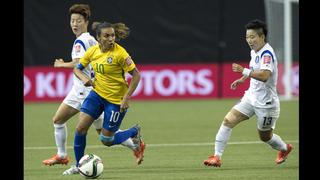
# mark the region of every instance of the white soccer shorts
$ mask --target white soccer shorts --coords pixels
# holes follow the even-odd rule
[[[235,109],[243,114],[244,114],[250,118],[254,115],[258,116],[257,117],[257,128],[261,131],[266,131],[271,129],[275,129],[276,122],[279,117],[280,113],[280,106],[276,106],[271,108],[259,108],[252,106],[249,100],[245,98],[241,98],[243,99],[237,104],[233,107]]]

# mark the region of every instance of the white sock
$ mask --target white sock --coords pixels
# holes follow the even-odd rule
[[[137,148],[134,143],[133,144],[132,138],[128,138],[128,139],[121,143],[121,145],[122,145],[129,148],[130,149],[134,151],[137,149]]]
[[[215,155],[219,155],[217,156],[222,157],[223,152],[228,141],[231,135],[232,129],[222,124],[221,125],[217,134],[216,133],[215,148]]]
[[[128,138],[128,139],[121,143],[121,145],[122,145],[129,148],[130,149],[134,151],[137,149],[136,145],[133,143],[132,138]],[[121,132],[122,130],[119,129],[117,132]]]
[[[281,139],[281,137],[276,134],[275,135],[274,132],[272,137],[269,141],[265,142],[270,145],[273,149],[275,149],[279,151],[285,151],[287,150],[287,146],[285,142]]]
[[[63,158],[64,157],[67,155],[66,149],[67,137],[67,128],[65,123],[63,124],[54,124],[54,128],[55,128],[54,132],[56,145],[58,149],[58,156]]]

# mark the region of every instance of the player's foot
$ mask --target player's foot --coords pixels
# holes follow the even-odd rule
[[[137,135],[133,137],[132,138],[133,143],[137,146],[135,147],[140,147],[141,137],[141,126],[138,124],[137,124],[134,126],[132,127],[137,129]]]
[[[277,163],[275,164],[280,164],[284,162],[285,162],[286,158],[287,160],[288,155],[292,150],[293,149],[293,145],[291,144],[287,144],[287,151],[283,152],[280,151],[279,150],[278,155],[275,161]]]
[[[141,128],[139,124],[137,124],[133,127],[135,128],[139,131],[138,132],[136,136],[132,138],[133,143],[134,143],[137,148],[134,152],[134,156],[136,157],[136,161],[139,166],[142,162],[144,157],[144,151],[146,146],[143,140],[142,139],[141,132]]]
[[[142,162],[144,157],[145,144],[141,139],[140,146],[135,152],[134,150],[134,156],[136,157],[136,161],[139,166]]]
[[[62,164],[67,165],[69,161],[69,157],[67,156],[63,158],[59,157],[57,154],[48,159],[42,161],[43,163],[44,164],[48,166],[51,166],[57,164]]]
[[[71,167],[63,172],[63,176],[64,175],[79,174],[79,170],[77,166],[76,168],[76,165],[71,165]]]
[[[220,167],[222,163],[220,158],[219,156],[211,155],[213,156],[209,156],[207,160],[204,160],[204,165],[209,166]]]

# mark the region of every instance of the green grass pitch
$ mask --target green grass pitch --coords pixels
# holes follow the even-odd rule
[[[223,163],[221,168],[207,167],[202,164],[203,160],[213,153],[215,135],[224,116],[237,101],[233,99],[223,100],[214,99],[212,100],[190,100],[168,101],[133,101],[129,110],[121,125],[121,129],[126,129],[137,123],[141,125],[143,138],[147,144],[144,161],[140,166],[136,166],[134,156],[130,150],[122,146],[106,147],[99,142],[97,133],[91,127],[88,133],[86,153],[94,153],[101,157],[104,163],[104,172],[98,179],[122,180],[126,179],[135,180],[202,180],[209,179],[232,180],[255,180],[260,179],[267,180],[290,180],[299,179],[299,100],[281,101],[281,112],[274,132],[282,137],[282,139],[293,144],[294,149],[285,163],[277,166],[274,162],[277,152],[265,144],[260,142],[257,134],[255,117],[238,125],[234,128],[230,139],[222,158]],[[59,103],[25,103],[24,108],[24,180],[50,180],[59,179],[63,180],[78,179],[84,179],[79,175],[62,176],[62,172],[70,166],[57,165],[49,167],[43,165],[41,161],[56,153],[52,117],[58,107]],[[75,126],[78,119],[78,114],[68,121],[68,153],[71,158],[71,164],[74,164],[73,143],[73,138]]]

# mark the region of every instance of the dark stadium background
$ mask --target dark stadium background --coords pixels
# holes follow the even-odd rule
[[[58,2],[54,0],[45,0],[41,1],[25,1],[24,6],[24,66],[52,65],[54,59],[59,57],[70,60],[71,46],[75,38],[70,29],[68,9],[73,3],[87,3],[91,6],[92,16],[90,24],[94,21],[122,22],[131,28],[131,35],[126,39],[120,42],[129,52],[137,64],[180,63],[212,63],[240,61],[248,62],[249,56],[249,49],[245,40],[245,30],[244,25],[250,20],[255,18],[265,20],[264,0],[247,0],[243,1],[225,0],[201,0],[197,1],[187,0],[141,0],[137,1],[117,0],[101,1],[103,0],[91,1],[66,1]],[[299,47],[293,47],[294,53],[293,59],[297,59]],[[298,39],[293,38],[293,44],[297,44]],[[89,31],[93,34],[90,27]],[[299,37],[294,34],[293,37]]]

